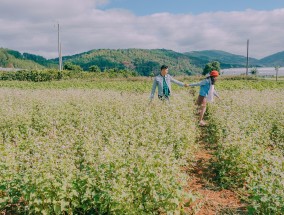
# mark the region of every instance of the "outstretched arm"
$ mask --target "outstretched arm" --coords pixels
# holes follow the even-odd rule
[[[201,86],[206,84],[207,83],[206,79],[201,81],[197,83],[194,83],[188,85],[192,87],[197,86]]]
[[[184,84],[184,83],[177,80],[171,77],[171,82],[172,82],[180,86],[188,87],[188,84]]]
[[[205,79],[197,83],[194,83],[188,85],[191,87],[201,86],[207,84],[207,80]]]

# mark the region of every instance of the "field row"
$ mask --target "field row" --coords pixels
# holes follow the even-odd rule
[[[213,143],[217,143],[218,147],[216,153],[217,160],[215,166],[220,184],[224,187],[233,188],[241,188],[247,201],[251,204],[250,208],[250,212],[260,214],[284,214],[284,107],[284,97],[283,90],[265,90],[261,91],[251,90],[237,90],[235,91],[222,91],[223,100],[209,107],[209,111],[210,125],[208,129],[209,133],[208,139]]]
[[[181,166],[189,165],[194,158],[196,131],[193,113],[194,106],[192,100],[188,99],[188,92],[182,92],[179,96],[174,97],[171,104],[164,104],[156,100],[149,106],[148,101],[148,94],[123,93],[111,91],[70,89],[66,90],[32,90],[0,89],[0,211],[13,211],[13,213],[25,213],[60,214],[64,212],[71,214],[157,214],[163,212],[173,212],[181,209],[180,205],[186,199],[190,200],[193,196],[183,191],[183,186],[187,183],[188,175],[181,170]]]

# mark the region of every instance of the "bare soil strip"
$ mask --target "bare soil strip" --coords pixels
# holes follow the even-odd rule
[[[196,155],[196,161],[192,168],[189,172],[190,178],[186,190],[198,196],[197,200],[196,200],[184,211],[188,214],[200,215],[239,214],[247,214],[246,208],[246,204],[242,203],[240,199],[236,193],[230,190],[225,189],[221,189],[214,180],[215,176],[214,170],[211,167],[214,160],[214,149],[207,143],[201,140],[199,144],[200,148]],[[206,128],[201,128],[205,131]]]

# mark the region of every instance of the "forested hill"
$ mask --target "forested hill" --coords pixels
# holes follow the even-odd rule
[[[271,55],[261,59],[261,63],[265,65],[269,65],[274,67],[275,66],[279,66],[283,67],[284,65],[284,51],[280,52],[279,52],[275,54]]]
[[[188,74],[188,75],[201,73],[206,64],[213,61],[219,61],[222,69],[244,67],[246,66],[246,57],[218,50],[193,51],[191,52],[181,53],[170,50],[162,49],[95,49],[90,51],[70,56],[63,56],[63,66],[67,63],[73,64],[79,66],[85,71],[89,71],[90,67],[95,66],[99,67],[101,71],[108,69],[128,70],[135,71],[140,75],[147,76],[158,73],[161,65],[165,64],[169,66],[171,74],[175,75],[184,74]],[[45,59],[44,57],[32,54],[26,53],[21,54],[20,52],[8,49],[0,48],[0,67],[5,67],[27,69],[58,68],[58,58],[52,59]],[[263,67],[284,66],[283,56],[284,52],[280,52],[278,53],[259,60],[254,58],[249,58],[249,67]]]
[[[200,67],[204,67],[207,63],[213,61],[219,61],[222,69],[229,68],[233,68],[244,67],[246,66],[246,62],[247,60],[245,56],[237,55],[222,51],[218,50],[206,50],[202,51],[195,51],[183,53],[190,58],[192,63]],[[251,67],[259,67],[264,66],[266,65],[259,60],[249,57],[249,62]]]
[[[63,62],[70,62],[77,65],[81,66],[84,70],[88,70],[90,66],[97,65],[101,70],[113,68],[122,69],[127,69],[134,70],[140,74],[144,76],[148,76],[159,71],[162,64],[168,65],[170,69],[172,74],[191,74],[200,73],[203,69],[197,67],[191,63],[191,58],[181,53],[175,52],[170,50],[160,49],[154,49],[150,50],[146,49],[98,49],[75,55],[63,57]],[[54,63],[58,61],[58,59],[54,59]]]
[[[33,69],[41,69],[47,67],[31,59],[29,59],[25,57],[26,53],[22,54],[20,52],[12,50],[1,48],[0,49],[0,67],[7,68],[14,68]],[[29,55],[31,54],[26,54]]]
[[[158,71],[161,64],[169,65],[172,74],[192,74],[201,73],[206,64],[213,61],[219,61],[222,69],[244,67],[246,66],[246,57],[218,50],[195,51],[183,53],[175,52],[171,50],[161,49],[99,49],[97,50],[93,50],[83,53],[71,56],[67,56],[63,57],[63,62],[70,62],[73,64],[80,65],[84,70],[88,70],[89,66],[96,65],[102,70],[111,68],[126,69],[131,69],[136,71],[141,75],[147,76]],[[259,60],[253,58],[249,58],[250,67],[261,67],[266,65]],[[58,62],[58,59],[54,59],[54,62]]]

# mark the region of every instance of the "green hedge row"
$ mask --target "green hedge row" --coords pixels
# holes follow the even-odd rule
[[[135,72],[123,70],[110,70],[103,72],[96,73],[94,72],[87,72],[73,71],[67,70],[59,71],[54,69],[51,69],[47,70],[30,70],[8,71],[0,71],[0,80],[10,80],[27,81],[40,82],[58,80],[65,79],[80,78],[78,79],[99,78],[112,78],[129,77],[133,77],[138,75]]]
[[[63,73],[56,70],[21,70],[19,71],[1,71],[0,74],[0,80],[10,80],[29,81],[40,82],[45,81],[58,80],[62,79],[63,75]]]

